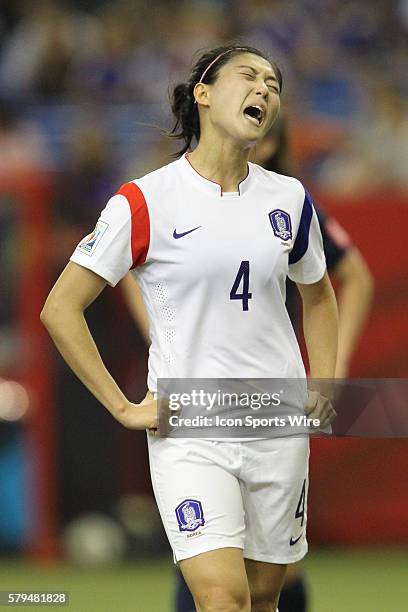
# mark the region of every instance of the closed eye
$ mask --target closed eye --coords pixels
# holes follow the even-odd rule
[[[268,83],[267,86],[269,91],[275,93],[279,94],[281,92],[277,83]],[[251,80],[255,80],[255,78],[256,78],[254,74],[244,73],[240,73],[244,76]]]
[[[279,94],[280,93],[279,86],[276,84],[271,84],[273,83],[267,85],[269,91],[274,92]]]

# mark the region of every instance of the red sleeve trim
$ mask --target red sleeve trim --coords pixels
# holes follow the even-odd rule
[[[135,183],[130,182],[121,186],[117,193],[119,195],[123,195],[127,200],[130,208],[131,216],[131,238],[132,264],[132,268],[145,263],[150,242],[150,223],[149,214],[145,198],[141,190]]]

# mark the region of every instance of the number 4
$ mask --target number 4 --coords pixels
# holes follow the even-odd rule
[[[295,518],[301,518],[301,526],[303,526],[305,517],[305,512],[306,490],[306,478],[303,483],[301,494],[298,503],[295,514]]]
[[[252,293],[249,293],[249,261],[242,261],[230,293],[230,300],[242,300],[243,311],[249,311],[249,299],[252,299]],[[242,279],[243,284],[242,293],[238,293],[239,286],[241,282]]]

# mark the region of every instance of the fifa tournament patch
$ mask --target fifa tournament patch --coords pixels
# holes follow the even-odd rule
[[[82,252],[90,256],[92,255],[101,239],[103,235],[108,227],[108,223],[100,219],[99,219],[96,224],[94,231],[83,239],[77,248]]]
[[[269,217],[272,227],[275,236],[279,238],[284,241],[292,240],[292,228],[290,216],[288,213],[280,209],[275,209],[269,213]]]
[[[175,510],[180,532],[187,531],[191,532],[196,530],[198,527],[203,526],[205,522],[204,518],[202,505],[200,501],[192,499],[186,499],[178,505]]]

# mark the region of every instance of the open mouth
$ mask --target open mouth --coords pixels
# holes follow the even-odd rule
[[[249,106],[244,109],[244,113],[245,117],[252,121],[253,123],[257,125],[261,125],[264,119],[265,112],[264,111],[260,106],[254,105],[253,106]]]

